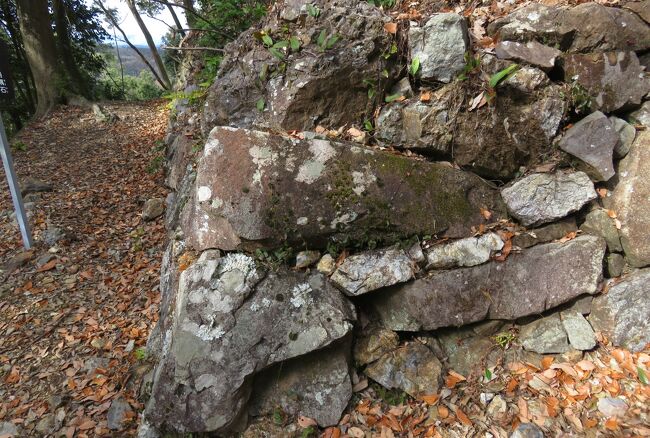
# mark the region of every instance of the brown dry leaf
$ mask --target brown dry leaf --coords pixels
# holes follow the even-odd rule
[[[447,418],[449,415],[449,410],[446,406],[442,405],[439,405],[437,409],[438,411],[438,416],[443,419]]]
[[[348,435],[355,438],[364,438],[365,436],[365,432],[361,429],[357,427],[352,427],[348,429]]]
[[[492,218],[492,214],[487,208],[481,207],[480,210],[480,212],[484,219],[488,221]]]
[[[425,102],[429,102],[431,99],[431,92],[427,90],[428,91],[423,91],[420,96],[420,101]]]
[[[588,360],[583,360],[576,363],[576,366],[584,371],[590,371],[595,369],[596,367],[594,363]]]
[[[573,232],[568,232],[565,236],[558,240],[558,242],[563,243],[575,239],[577,235],[577,232],[575,231],[571,231]]]
[[[384,24],[384,30],[389,33],[392,34],[396,34],[397,32],[397,23],[391,22]]]
[[[613,210],[606,210],[607,215],[611,218],[614,219],[618,218],[617,217],[617,213]]]
[[[82,421],[82,422],[78,427],[78,429],[84,431],[84,430],[88,430],[93,428],[96,426],[96,422],[89,418],[87,418]]]
[[[570,376],[575,378],[579,377],[575,370],[570,364],[566,363],[555,363],[557,364],[553,364],[549,367],[552,369],[559,369]]]
[[[600,198],[604,198],[607,197],[608,193],[608,189],[604,188],[597,188],[596,190]]]
[[[434,395],[430,395],[420,396],[421,400],[430,405],[434,405],[439,399],[439,395],[435,394]]]
[[[354,127],[352,127],[347,130],[347,134],[354,138],[364,136],[364,132]]]
[[[506,238],[508,239],[504,241],[504,245],[500,252],[500,255],[494,257],[494,260],[503,262],[504,261],[505,261],[512,250],[512,242],[511,238]]]
[[[546,370],[547,369],[550,367],[554,360],[554,357],[550,356],[544,356],[542,360],[541,361],[542,369]]]
[[[463,423],[468,426],[472,426],[474,424],[473,423],[467,415],[459,408],[457,408],[455,413],[458,419]]]
[[[622,226],[622,224],[620,220],[619,219],[615,219],[615,227],[619,230],[621,230]]]
[[[450,370],[448,375],[445,380],[445,381],[447,388],[454,388],[459,382],[464,381],[467,379],[463,376],[457,373],[452,370]]]
[[[37,272],[42,272],[54,269],[59,260],[55,258],[42,266],[35,271]]]
[[[297,421],[298,425],[302,428],[306,428],[312,426],[317,426],[317,422],[313,419],[305,416],[300,415],[302,416],[299,416]]]
[[[20,381],[20,372],[18,367],[17,366],[13,366],[10,371],[4,379],[5,383],[10,384],[14,384]]]

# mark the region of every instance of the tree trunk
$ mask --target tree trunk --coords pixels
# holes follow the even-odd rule
[[[178,31],[182,37],[185,37],[185,33],[178,17],[173,8],[169,3],[168,1],[164,1],[172,17]]]
[[[90,99],[90,88],[86,78],[84,78],[75,61],[72,49],[72,44],[70,38],[70,31],[68,21],[66,6],[63,0],[53,0],[53,7],[59,53],[62,59],[65,70],[69,79],[68,88],[77,94]]]
[[[58,102],[62,89],[62,84],[54,37],[51,26],[47,0],[16,0],[19,23],[27,60],[34,79],[37,97],[37,103],[35,117],[40,117],[48,113],[51,108]]]
[[[196,18],[194,14],[191,13],[194,11],[194,0],[183,0],[183,3],[185,7],[186,14],[186,20],[188,24],[188,27],[193,27],[196,23]]]
[[[146,40],[159,71],[160,76],[164,84],[164,88],[167,90],[171,89],[171,83],[162,60],[155,44],[135,5],[134,0],[126,0],[127,4],[132,14],[139,26]]]

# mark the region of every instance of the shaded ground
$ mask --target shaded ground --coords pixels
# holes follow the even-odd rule
[[[162,217],[150,223],[141,220],[142,204],[147,198],[165,196],[158,156],[167,121],[167,114],[161,102],[106,105],[122,119],[112,124],[97,122],[89,108],[68,107],[58,110],[45,120],[31,125],[15,140],[20,142],[14,156],[19,177],[30,177],[52,184],[53,191],[28,195],[26,201],[33,203],[33,234],[37,243],[30,260],[13,272],[0,273],[0,422],[9,421],[17,425],[20,436],[43,436],[47,434],[74,436],[105,436],[110,434],[107,425],[107,412],[112,401],[121,398],[129,402],[134,413],[140,408],[133,390],[147,367],[140,350],[157,318],[159,264],[164,234]],[[0,209],[0,268],[22,252],[20,237],[9,215],[12,208],[5,176],[1,172]],[[126,412],[127,430],[116,434],[120,436],[134,434],[137,415]],[[66,236],[56,243],[44,244],[43,239],[59,228]]]

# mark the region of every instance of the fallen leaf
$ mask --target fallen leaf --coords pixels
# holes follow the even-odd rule
[[[427,90],[427,91],[422,92],[420,96],[420,101],[425,102],[427,102],[431,100],[431,92]]]
[[[484,219],[489,221],[492,217],[492,213],[486,208],[482,207],[480,208],[480,212]]]
[[[42,272],[54,269],[57,263],[58,263],[58,259],[54,259],[48,262],[36,270],[36,272]]]
[[[365,436],[365,432],[361,429],[357,427],[350,427],[347,432],[348,432],[349,435],[355,438],[364,438]]]
[[[302,415],[298,417],[298,425],[302,428],[306,428],[312,426],[317,426],[317,422],[313,419]]]
[[[396,34],[397,30],[397,23],[391,22],[384,24],[384,30],[389,33],[392,34]]]
[[[472,426],[474,424],[473,423],[465,413],[459,408],[457,408],[455,413],[458,419],[463,423],[468,426]]]
[[[435,394],[434,395],[430,395],[420,396],[421,400],[430,405],[434,405],[439,399],[440,398],[439,395]]]

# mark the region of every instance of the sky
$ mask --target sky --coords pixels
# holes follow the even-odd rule
[[[109,8],[116,8],[119,12],[122,21],[120,26],[125,32],[129,40],[134,44],[138,46],[146,46],[146,41],[140,29],[135,20],[132,16],[124,0],[104,0],[104,4]],[[169,29],[165,24],[141,14],[142,18],[150,32],[157,45],[160,45],[162,37]],[[170,25],[173,25],[173,20],[166,6],[162,13],[157,17]],[[177,16],[183,25],[186,25],[184,10],[181,8],[175,8]],[[112,37],[113,32],[104,21],[104,26]],[[120,40],[120,32],[116,31],[118,38],[118,44],[125,45]],[[87,3],[92,3],[92,0],[86,0]]]

